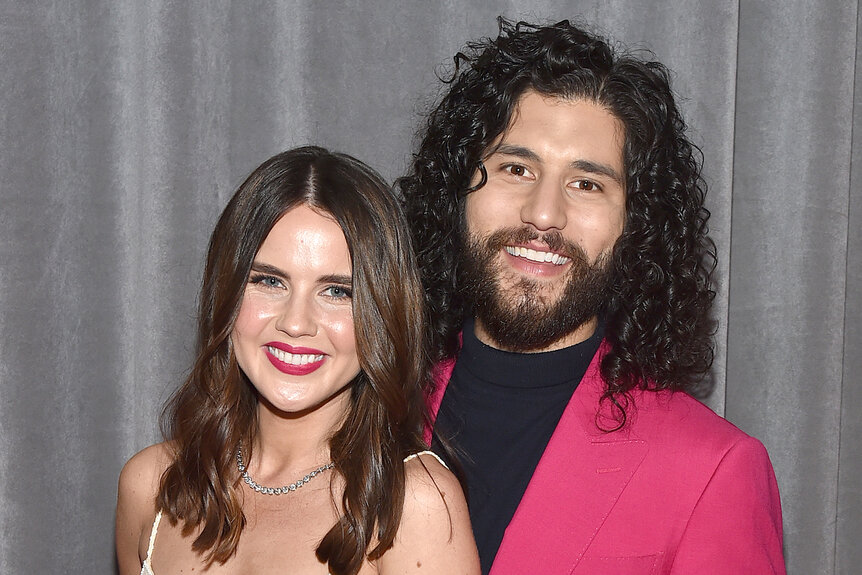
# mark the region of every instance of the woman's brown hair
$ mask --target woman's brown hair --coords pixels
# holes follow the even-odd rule
[[[221,215],[210,240],[199,304],[197,355],[191,373],[166,406],[161,418],[163,433],[174,449],[174,459],[163,475],[156,503],[173,522],[182,521],[185,536],[202,527],[192,546],[210,562],[226,562],[235,552],[245,521],[241,506],[240,481],[234,458],[240,444],[249,460],[257,428],[257,394],[236,363],[230,340],[254,257],[275,223],[291,208],[304,204],[333,218],[343,230],[351,257],[353,280],[353,318],[361,372],[351,383],[351,403],[343,424],[330,439],[330,454],[336,470],[346,480],[341,505],[343,514],[315,551],[334,575],[357,573],[366,557],[376,559],[391,547],[401,519],[405,488],[404,457],[424,448],[421,434],[424,415],[423,389],[428,371],[423,338],[424,318],[422,292],[403,214],[385,182],[372,170],[352,157],[306,146],[282,153],[264,162],[241,185]]]

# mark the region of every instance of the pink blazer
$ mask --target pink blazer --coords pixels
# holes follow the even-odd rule
[[[685,393],[635,391],[626,428],[612,433],[601,432],[596,424],[603,385],[599,372],[599,360],[607,348],[603,344],[568,404],[506,531],[490,575],[557,574],[575,575],[692,574],[699,575],[786,574],[782,551],[782,522],[778,488],[768,455],[760,442],[746,434]],[[431,414],[435,417],[455,362],[438,365],[436,393],[430,398]]]

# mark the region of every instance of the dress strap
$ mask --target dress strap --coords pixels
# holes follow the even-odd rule
[[[162,512],[163,511],[159,510],[155,517],[153,525],[150,536],[147,554],[146,558],[144,563],[149,565],[151,562],[152,555],[157,532],[161,517],[162,517]]]
[[[433,456],[437,461],[447,469],[449,469],[445,462],[434,452],[429,450],[425,450],[417,453],[412,454],[408,456],[404,459],[404,463],[405,463],[413,459],[426,454]]]

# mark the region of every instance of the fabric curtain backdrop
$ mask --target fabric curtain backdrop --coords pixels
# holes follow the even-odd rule
[[[404,172],[421,118],[440,90],[434,73],[444,73],[464,40],[496,34],[496,15],[535,21],[578,20],[630,47],[649,49],[675,72],[675,85],[695,140],[704,151],[712,234],[718,246],[717,353],[710,406],[768,447],[782,492],[787,563],[793,574],[858,573],[862,558],[862,339],[862,145],[852,138],[862,130],[853,105],[862,105],[858,2],[660,0],[406,2],[366,1],[222,2],[80,0],[21,2],[0,2],[0,484],[0,574],[109,573],[114,569],[113,526],[117,475],[126,458],[159,438],[157,420],[161,405],[187,373],[193,348],[195,303],[208,234],[229,196],[248,172],[269,155],[310,142],[354,154],[392,179]]]

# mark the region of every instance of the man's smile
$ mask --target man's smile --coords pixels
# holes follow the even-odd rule
[[[517,257],[524,258],[531,261],[541,263],[551,263],[555,265],[562,265],[569,262],[570,258],[558,254],[550,251],[543,251],[530,248],[526,248],[522,246],[507,246],[504,248],[508,254]]]

